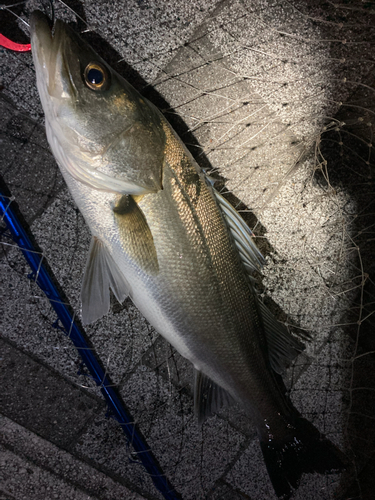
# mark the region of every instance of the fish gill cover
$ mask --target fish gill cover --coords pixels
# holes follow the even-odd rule
[[[294,331],[307,332],[312,338],[287,374],[286,381],[291,399],[300,412],[349,455],[352,466],[343,476],[304,475],[294,498],[371,498],[373,469],[374,370],[374,196],[373,171],[375,10],[372,2],[344,2],[253,1],[228,2],[142,2],[55,2],[56,17],[77,23],[102,57],[163,111],[201,166],[225,180],[221,187],[247,219],[266,258],[259,293],[278,318]],[[165,473],[183,498],[273,498],[273,493],[254,432],[240,407],[225,408],[199,428],[192,412],[192,368],[148,325],[129,300],[120,305],[113,301],[110,314],[86,329],[88,337],[137,422]],[[76,311],[80,310],[79,295],[90,235],[61,178],[44,137],[43,122],[30,55],[2,52],[3,81],[1,94],[3,147],[1,174],[19,204],[58,281]],[[43,297],[27,279],[25,265],[15,249],[5,244],[2,259],[2,337],[95,395],[95,385],[82,374],[77,376],[80,360],[68,340],[51,327],[55,317]],[[156,498],[151,481],[137,464],[114,422],[105,418],[102,409],[81,425],[67,448],[141,493]],[[40,2],[28,2],[16,12],[25,19]]]

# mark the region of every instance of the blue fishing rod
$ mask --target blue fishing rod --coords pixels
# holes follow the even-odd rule
[[[32,271],[31,277],[47,297],[63,325],[63,331],[72,341],[93,379],[99,387],[107,403],[111,413],[119,423],[128,441],[134,449],[139,459],[147,471],[156,487],[166,500],[180,500],[180,496],[174,489],[160,468],[152,454],[149,447],[137,428],[131,415],[126,411],[113,386],[93,351],[88,345],[82,332],[74,320],[73,316],[55,285],[45,265],[42,261],[44,257],[36,250],[11,205],[14,199],[6,196],[0,192],[0,218],[4,220],[13,240],[21,250]]]

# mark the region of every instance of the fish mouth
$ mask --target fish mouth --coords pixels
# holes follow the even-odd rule
[[[52,41],[53,40],[52,31],[50,25],[51,21],[45,14],[38,10],[32,12],[29,20],[31,40],[33,53],[37,53],[37,57],[40,62],[42,66],[44,66],[50,50]]]
[[[56,47],[55,40],[52,34],[52,30],[50,24],[50,20],[46,15],[39,11],[33,11],[30,17],[30,34],[31,38],[32,54],[38,82],[38,90],[40,90],[39,80],[47,85],[49,82],[51,57],[54,55],[56,58]]]
[[[72,77],[72,70],[74,70],[74,60],[72,46],[72,42],[74,45],[74,38],[69,27],[61,21],[57,20],[53,28],[55,33],[52,33],[51,21],[45,14],[39,11],[34,11],[30,17],[30,29],[32,52],[36,72],[38,89],[42,100],[43,107],[49,105],[50,97],[54,97],[60,99],[66,99],[76,96],[77,90]]]

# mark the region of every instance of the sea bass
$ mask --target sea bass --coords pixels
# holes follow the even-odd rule
[[[38,89],[45,114],[47,138],[66,183],[93,236],[82,283],[82,321],[89,324],[107,313],[110,305],[110,287],[120,303],[128,296],[158,332],[192,363],[195,369],[195,408],[200,421],[213,413],[225,402],[236,401],[243,406],[256,425],[266,465],[276,493],[280,498],[289,499],[303,472],[328,472],[341,470],[345,459],[342,453],[310,423],[301,417],[285,394],[279,375],[303,348],[271,314],[257,297],[252,286],[251,273],[262,264],[262,258],[251,237],[251,233],[242,219],[224,198],[214,190],[197,164],[162,114],[115,71],[64,22],[57,20],[52,36],[48,18],[39,11],[31,15],[31,40]]]

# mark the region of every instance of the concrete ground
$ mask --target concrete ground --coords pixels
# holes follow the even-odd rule
[[[312,339],[285,379],[295,406],[312,422],[347,453],[352,464],[344,476],[305,475],[293,499],[372,498],[374,482],[374,319],[374,219],[373,151],[375,10],[372,2],[349,2],[341,5],[321,2],[279,1],[110,1],[56,2],[56,17],[74,21],[77,12],[79,27],[93,30],[85,35],[107,61],[162,110],[201,164],[222,176],[234,202],[253,228],[268,264],[264,271],[262,295],[275,314],[296,332],[308,332]],[[23,256],[2,233],[0,322],[1,368],[0,499],[161,499],[145,469],[137,462],[116,421],[106,416],[106,405],[71,344],[60,330],[53,327],[56,317],[40,290],[27,278],[29,271]],[[120,305],[113,301],[110,314],[86,329],[86,335],[166,475],[182,499],[275,499],[252,424],[239,407],[225,408],[199,428],[192,413],[192,368],[154,331],[129,300]],[[17,54],[1,49],[0,134],[1,138],[0,176],[17,203],[56,280],[79,317],[79,291],[91,235],[66,188],[46,142],[31,53]],[[23,33],[3,10],[3,33],[22,41]],[[40,3],[35,1],[12,9],[27,18],[27,12]]]

